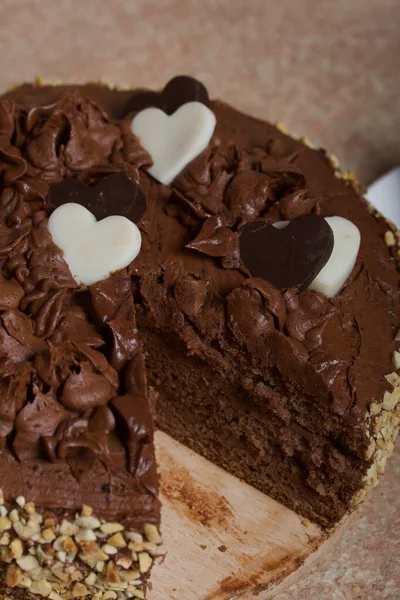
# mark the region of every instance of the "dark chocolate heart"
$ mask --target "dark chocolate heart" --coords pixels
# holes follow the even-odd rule
[[[72,178],[61,181],[52,188],[48,196],[48,203],[55,207],[73,202],[86,207],[99,221],[109,216],[116,215],[123,216],[138,224],[146,209],[146,198],[143,190],[139,184],[124,173],[116,173],[107,176],[94,186],[90,187],[81,181]]]
[[[138,92],[127,102],[127,113],[140,111],[146,108],[152,107],[156,107],[169,115],[175,112],[180,106],[189,102],[197,101],[209,106],[209,98],[207,90],[203,84],[190,76],[181,75],[170,80],[161,92],[145,91]]]
[[[259,277],[265,279],[279,289],[295,287],[300,291],[308,287],[327,262],[332,252],[334,243],[333,233],[331,228],[323,217],[313,214],[298,216],[284,228],[280,229],[261,221],[250,222],[242,228],[240,239],[240,253],[241,261],[253,277]]]

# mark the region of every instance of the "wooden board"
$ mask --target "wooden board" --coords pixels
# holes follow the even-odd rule
[[[163,512],[162,530],[167,554],[153,569],[149,600],[222,600],[269,599],[281,590],[282,583],[302,567],[310,563],[320,546],[325,546],[327,541],[319,527],[314,524],[305,525],[302,518],[265,495],[244,483],[159,431],[156,438],[162,492]]]

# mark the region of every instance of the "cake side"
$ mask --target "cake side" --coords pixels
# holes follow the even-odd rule
[[[160,510],[153,442],[154,428],[150,406],[156,395],[148,391],[141,342],[138,336],[130,277],[125,269],[83,290],[79,289],[59,248],[53,242],[47,225],[50,212],[47,193],[61,180],[79,175],[84,182],[107,173],[109,154],[115,149],[116,156],[123,161],[124,143],[121,132],[99,108],[76,92],[58,103],[23,108],[8,99],[0,99],[0,238],[0,391],[0,473],[2,493],[0,511],[0,559],[4,566],[0,587],[1,593],[23,598],[39,597],[66,598],[87,596],[100,599],[142,597],[160,539]]]
[[[1,593],[17,598],[27,598],[48,597],[52,599],[86,597],[103,599],[122,598],[144,598],[146,581],[161,541],[157,526],[151,523],[141,523],[142,534],[119,523],[96,518],[90,506],[83,505],[81,512],[73,516],[60,512],[37,510],[33,502],[28,502],[21,496],[14,502],[0,505],[1,552],[0,560],[7,565],[0,577]]]

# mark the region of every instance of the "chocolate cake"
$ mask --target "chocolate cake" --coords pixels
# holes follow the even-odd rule
[[[138,221],[145,210],[144,196],[134,181],[109,165],[109,153],[114,147],[117,164],[131,158],[133,175],[144,153],[133,139],[124,145],[124,135],[92,101],[76,92],[64,94],[58,103],[33,101],[29,110],[24,102],[0,99],[1,230],[0,329],[0,428],[1,434],[0,477],[2,492],[0,499],[0,559],[5,567],[1,572],[0,591],[17,598],[48,597],[52,599],[84,597],[103,599],[142,597],[160,538],[159,532],[160,510],[153,442],[154,427],[151,414],[155,393],[148,389],[141,342],[137,331],[131,274],[124,268],[105,280],[96,281],[85,290],[80,289],[64,259],[66,255],[52,241],[49,213],[55,216],[54,205],[71,192],[76,202],[93,199],[98,213],[107,199],[120,211],[130,202],[128,217]],[[73,231],[75,243],[78,236],[76,226]],[[96,186],[85,185],[99,180]]]
[[[352,173],[342,173],[334,157],[288,136],[284,129],[246,116],[218,101],[210,101],[203,85],[183,76],[170,82],[162,92],[118,90],[97,83],[79,86],[21,85],[0,98],[0,365],[1,496],[0,516],[0,559],[4,565],[0,593],[20,598],[48,597],[54,600],[85,596],[100,599],[143,597],[153,559],[161,542],[157,477],[154,458],[152,412],[158,427],[238,477],[324,527],[332,528],[361,501],[382,475],[399,430],[400,354],[396,351],[400,322],[397,230],[366,203]],[[110,228],[92,237],[96,220]]]

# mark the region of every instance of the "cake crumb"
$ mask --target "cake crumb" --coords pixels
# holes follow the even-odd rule
[[[275,123],[275,126],[281,133],[286,134],[288,133],[288,129],[286,127],[283,123],[278,121],[279,122]]]
[[[396,245],[396,241],[392,231],[389,230],[385,232],[384,237],[385,242],[387,246],[391,247]]]
[[[93,510],[90,506],[83,504],[82,507],[81,515],[84,517],[88,517],[92,515]]]
[[[299,139],[299,141],[309,148],[314,149],[315,149],[315,146],[312,141],[308,138],[304,136],[301,136]]]
[[[394,365],[396,370],[399,370],[400,368],[400,352],[396,351],[394,351],[393,356]]]
[[[207,548],[207,546],[205,545],[200,544],[200,548],[203,550],[206,550]]]
[[[223,553],[227,551],[227,547],[224,545],[222,545],[218,547],[218,549],[220,552],[224,552]]]

